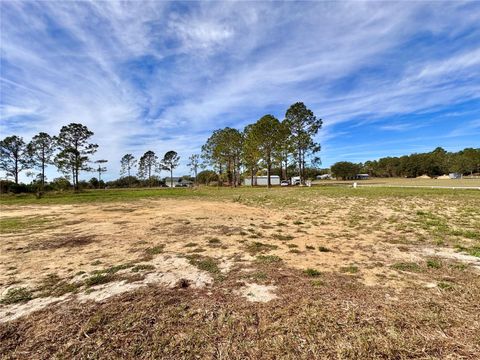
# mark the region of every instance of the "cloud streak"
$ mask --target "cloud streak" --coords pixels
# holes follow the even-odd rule
[[[289,104],[302,100],[326,121],[323,138],[326,164],[336,159],[335,146],[341,146],[341,139],[360,132],[364,139],[385,132],[402,132],[406,137],[413,128],[427,133],[444,118],[439,112],[466,105],[477,117],[480,100],[480,6],[473,2],[430,3],[426,2],[393,3],[349,2],[272,3],[220,2],[189,3],[147,2],[0,2],[1,16],[0,130],[3,136],[15,133],[29,137],[40,131],[57,132],[63,124],[81,121],[95,132],[95,140],[100,146],[98,157],[109,159],[110,178],[117,177],[119,160],[126,151],[139,156],[149,148],[160,154],[175,148],[184,159],[198,150],[213,129],[228,126],[242,127],[269,112],[281,118]],[[455,124],[458,129],[473,119],[468,117]],[[376,133],[362,133],[371,126],[375,125]],[[462,132],[446,127],[443,133]],[[187,172],[185,165],[178,172]]]

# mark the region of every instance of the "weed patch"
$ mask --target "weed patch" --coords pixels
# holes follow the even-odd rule
[[[247,245],[246,249],[251,255],[255,255],[259,253],[267,252],[278,248],[278,246],[274,245],[267,244],[259,242],[254,242]]]
[[[279,256],[273,255],[259,255],[256,257],[256,261],[262,263],[268,263],[266,264],[273,263],[277,263],[282,261],[282,260]]]
[[[308,269],[304,270],[304,274],[310,277],[317,277],[321,275],[321,272],[315,269],[311,268],[306,268]]]
[[[159,254],[163,252],[165,247],[165,244],[161,244],[150,248],[148,248],[144,251],[149,255],[155,255]]]
[[[392,265],[391,268],[396,270],[408,272],[420,272],[423,270],[422,269],[417,263],[409,262],[400,262]]]
[[[32,292],[28,289],[24,287],[19,287],[21,288],[13,288],[9,289],[5,296],[4,296],[0,302],[1,304],[5,304],[6,305],[24,302],[27,302],[33,298],[33,296]]]

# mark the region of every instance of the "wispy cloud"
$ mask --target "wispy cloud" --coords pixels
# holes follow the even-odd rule
[[[334,158],[332,142],[361,131],[370,124],[377,124],[376,131],[407,132],[413,129],[426,132],[434,126],[426,117],[414,121],[407,117],[436,112],[470,101],[471,110],[480,105],[480,6],[474,2],[429,3],[425,2],[379,3],[363,2],[281,2],[141,2],[32,2],[11,1],[0,3],[1,15],[0,130],[3,136],[15,132],[28,138],[43,129],[55,134],[63,124],[75,121],[84,123],[95,132],[95,141],[101,145],[98,157],[109,158],[113,178],[118,172],[118,160],[127,151],[139,155],[149,148],[161,154],[175,148],[184,159],[192,152],[197,152],[211,130],[225,126],[241,127],[268,112],[281,118],[289,104],[302,100],[325,120],[324,134],[320,135],[327,158]]]

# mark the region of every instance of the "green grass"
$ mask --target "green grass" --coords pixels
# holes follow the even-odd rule
[[[317,277],[321,275],[321,272],[315,269],[310,268],[306,268],[308,269],[304,270],[304,274],[310,277]]]
[[[32,293],[29,289],[22,287],[19,288],[13,288],[9,289],[5,296],[1,299],[0,303],[6,305],[30,301],[33,297]]]
[[[291,235],[275,234],[273,234],[272,237],[277,240],[286,241],[288,241],[293,239],[295,238]]]
[[[152,247],[146,249],[145,252],[149,255],[156,255],[162,253],[165,247],[165,244],[162,244]]]
[[[458,245],[456,246],[457,250],[472,256],[479,257],[480,257],[480,245],[478,246],[466,247]]]
[[[49,222],[49,219],[33,216],[35,217],[29,216],[31,217],[12,217],[0,219],[0,233],[13,233],[37,228],[42,226]]]
[[[262,263],[270,264],[271,263],[277,263],[282,261],[282,260],[279,256],[273,255],[259,255],[256,257],[256,261]]]
[[[220,273],[220,269],[219,268],[216,260],[212,258],[208,257],[205,257],[192,255],[187,257],[189,261],[189,263],[195,266],[199,269],[210,273],[215,275]]]
[[[142,271],[150,271],[155,270],[155,266],[148,264],[137,264],[139,265],[135,265],[131,270],[131,272],[135,272],[134,273]]]
[[[84,282],[87,287],[97,286],[98,285],[104,284],[110,282],[114,280],[114,276],[110,273],[105,273],[107,274],[96,274],[86,279],[85,280]]]
[[[442,264],[440,260],[436,259],[428,259],[427,262],[427,266],[428,268],[439,269],[442,267]]]
[[[342,267],[341,266],[340,271],[344,273],[347,273],[354,274],[359,272],[359,268],[357,266],[353,265],[348,265],[350,266]]]
[[[304,204],[308,204],[308,199],[315,198],[321,196],[342,198],[346,196],[350,197],[371,199],[386,198],[423,198],[427,199],[433,196],[440,196],[453,197],[458,200],[467,199],[480,199],[480,191],[457,191],[449,189],[409,188],[394,188],[378,187],[353,189],[339,186],[314,186],[310,187],[273,188],[269,190],[265,188],[253,188],[241,187],[237,188],[219,187],[202,187],[198,189],[176,188],[109,189],[105,190],[86,190],[79,193],[70,192],[52,193],[47,193],[40,199],[36,199],[35,194],[7,195],[0,195],[0,204],[5,205],[54,204],[99,203],[135,201],[148,198],[174,198],[178,199],[187,198],[205,198],[222,200],[231,202],[232,197],[241,196],[242,203],[249,205],[262,205],[274,207],[300,207]]]
[[[123,264],[115,265],[105,269],[101,270],[96,270],[91,273],[95,274],[114,274],[122,270],[129,269],[127,268],[131,268],[135,265],[128,263],[127,264]]]
[[[278,247],[279,246],[267,244],[259,242],[254,242],[247,245],[246,250],[252,255],[254,255],[258,253],[266,252],[277,249]]]
[[[38,297],[48,297],[53,296],[58,297],[68,293],[72,293],[76,292],[83,285],[80,282],[70,283],[67,281],[62,279],[56,274],[49,274],[41,280],[40,285],[34,290],[40,293]]]
[[[410,272],[421,272],[422,270],[420,266],[416,263],[410,262],[400,262],[392,265],[391,268],[395,269],[396,270]]]

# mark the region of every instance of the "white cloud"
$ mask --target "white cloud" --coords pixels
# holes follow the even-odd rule
[[[2,2],[1,56],[2,60],[0,113],[2,132],[14,131],[28,137],[41,130],[57,133],[61,125],[71,122],[82,122],[95,131],[95,139],[100,145],[99,157],[110,159],[110,167],[116,175],[120,156],[127,151],[140,155],[149,148],[161,153],[174,148],[185,158],[192,152],[197,152],[210,130],[228,125],[240,127],[258,118],[268,111],[281,118],[289,104],[302,100],[325,120],[325,129],[320,138],[327,141],[335,136],[334,125],[344,122],[361,123],[378,121],[389,115],[425,112],[431,109],[479,98],[480,88],[480,53],[477,46],[459,46],[453,39],[470,30],[471,36],[463,36],[469,44],[478,33],[479,12],[471,9],[472,4],[456,3],[393,3],[347,2],[273,3],[213,2],[180,4],[163,2],[111,2]],[[437,46],[427,42],[424,48],[413,40],[422,36],[449,40]],[[382,124],[383,129],[401,131],[407,124]],[[410,46],[418,46],[411,54],[404,54]]]

